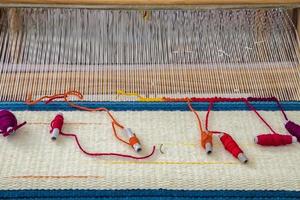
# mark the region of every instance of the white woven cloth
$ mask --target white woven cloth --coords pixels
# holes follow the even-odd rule
[[[144,155],[151,150],[152,145],[162,146],[163,155],[158,150],[151,159],[138,161],[113,157],[102,157],[96,158],[87,156],[80,152],[73,139],[60,136],[56,142],[50,141],[49,124],[57,112],[14,112],[20,122],[25,120],[29,123],[17,131],[16,135],[6,138],[0,138],[0,189],[133,189],[137,188],[146,189],[189,189],[193,190],[214,189],[271,189],[300,190],[300,172],[298,168],[300,161],[300,145],[296,144],[280,147],[261,147],[253,143],[254,136],[260,133],[268,133],[269,131],[259,120],[253,112],[245,111],[221,111],[212,113],[210,124],[211,129],[222,130],[232,134],[249,159],[249,164],[241,164],[224,149],[218,139],[214,139],[214,151],[209,157],[199,145],[199,134],[197,125],[194,115],[190,112],[170,112],[144,111],[142,112],[113,112],[117,119],[126,126],[132,128],[142,142]],[[72,112],[64,112],[65,122],[63,129],[65,132],[78,134],[80,140],[84,147],[90,151],[117,152],[136,155],[131,148],[119,142],[113,137],[110,122],[105,113],[76,111]],[[262,112],[261,113],[279,133],[286,133],[282,116],[279,112]],[[290,119],[296,122],[300,122],[300,112],[288,112]],[[200,112],[200,116],[204,119],[205,112]]]

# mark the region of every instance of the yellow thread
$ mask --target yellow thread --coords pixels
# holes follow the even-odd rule
[[[143,102],[159,102],[163,101],[163,98],[152,98],[140,97],[139,96],[138,101]]]
[[[117,93],[118,95],[131,96],[137,97],[137,101],[142,102],[159,102],[164,101],[163,98],[150,98],[144,97],[139,94],[134,92],[134,93],[125,92],[124,90],[117,90]]]
[[[141,96],[137,93],[132,93],[126,92],[123,90],[117,90],[117,94],[119,95],[128,96],[136,96],[134,97],[144,98]]]
[[[240,164],[236,162],[184,162],[166,161],[142,161],[138,162],[132,161],[111,161],[113,162],[109,162],[109,164],[154,164],[158,165],[162,164],[167,165],[204,165],[221,164]]]

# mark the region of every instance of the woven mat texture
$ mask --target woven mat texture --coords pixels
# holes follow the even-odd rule
[[[191,190],[216,189],[244,189],[251,190],[255,189],[272,190],[300,190],[300,172],[297,167],[300,163],[300,145],[296,144],[280,147],[262,147],[253,143],[254,135],[270,132],[251,111],[218,111],[211,114],[210,129],[227,131],[233,136],[249,158],[249,163],[245,165],[240,163],[224,150],[219,140],[214,139],[214,151],[209,157],[199,145],[199,134],[194,115],[190,112],[144,111],[140,112],[113,112],[117,119],[135,132],[143,144],[143,155],[151,150],[152,145],[162,146],[163,155],[158,150],[152,158],[138,161],[113,157],[101,157],[97,158],[89,157],[80,152],[73,139],[60,136],[56,142],[50,141],[49,124],[57,112],[14,112],[20,122],[25,120],[29,123],[17,132],[14,136],[7,138],[0,137],[0,189],[138,189],[187,189]],[[117,152],[136,155],[132,149],[113,138],[110,121],[105,113],[95,112],[70,111],[64,112],[65,122],[63,132],[77,133],[83,146],[90,151]],[[286,133],[283,118],[279,112],[271,112],[262,111],[260,112],[279,133]],[[287,112],[291,120],[300,122],[300,112]],[[204,119],[205,112],[199,112],[200,116]]]

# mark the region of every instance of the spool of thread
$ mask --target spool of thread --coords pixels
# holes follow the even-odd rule
[[[140,152],[142,149],[141,145],[138,139],[135,134],[134,134],[130,128],[124,128],[123,130],[124,134],[126,134],[127,135],[129,139],[129,143],[136,152]]]
[[[55,117],[51,122],[50,127],[51,125],[50,135],[51,133],[51,140],[56,140],[61,132],[63,126],[64,120],[63,114],[62,113],[58,113]]]
[[[18,125],[17,122],[17,120],[14,114],[11,112],[7,110],[0,110],[0,133],[5,137],[6,137],[12,134],[18,129],[27,123],[26,122],[26,121]]]
[[[255,143],[264,146],[279,146],[286,145],[290,144],[295,143],[297,142],[297,138],[293,136],[289,135],[275,134],[260,134],[254,138]]]
[[[287,121],[287,124],[286,122],[285,127],[289,133],[297,138],[298,142],[300,142],[300,126],[297,124],[291,121]]]
[[[205,150],[207,154],[210,154],[212,151],[212,133],[204,131],[202,131],[201,134],[201,145]]]
[[[247,163],[248,161],[247,157],[245,156],[243,152],[238,145],[230,135],[225,133],[221,133],[219,136],[221,141],[224,146],[225,149],[229,152],[241,162],[243,163]]]

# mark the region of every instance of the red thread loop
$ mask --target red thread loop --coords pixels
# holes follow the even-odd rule
[[[291,144],[298,141],[297,140],[295,137],[294,137],[290,135],[272,134],[259,134],[255,139],[255,143],[256,143],[263,146],[278,146]]]

